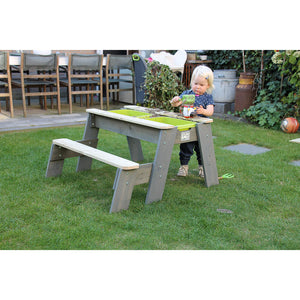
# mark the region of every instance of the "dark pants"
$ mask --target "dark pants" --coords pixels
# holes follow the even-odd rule
[[[181,165],[188,165],[188,163],[190,159],[194,152],[194,151],[196,152],[197,160],[199,165],[202,165],[202,160],[198,143],[199,142],[196,141],[192,142],[184,143],[180,144],[180,149],[179,156]]]

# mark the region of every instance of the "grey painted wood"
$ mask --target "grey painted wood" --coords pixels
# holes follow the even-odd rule
[[[86,122],[85,129],[83,137],[83,140],[93,140],[98,139],[99,128],[95,127],[95,121],[93,115],[89,114]],[[81,171],[90,170],[92,165],[92,158],[84,156],[80,156],[77,163],[76,171]],[[95,148],[97,147],[97,143],[93,144],[94,149]]]
[[[132,194],[134,186],[149,182],[149,180],[152,168],[152,163],[142,164],[139,169],[131,170],[125,170],[119,169],[117,170],[113,188],[114,188],[114,193],[112,202],[110,210],[110,213],[128,209],[129,207]]]
[[[106,130],[121,134],[127,136],[138,139],[154,143],[157,143],[159,136],[159,131],[161,130],[154,128],[150,127],[146,127],[142,125],[138,124],[132,124],[122,120],[110,119],[106,117],[100,116],[95,116],[95,121],[96,127]]]
[[[176,134],[176,138],[174,143],[176,144],[180,144],[186,142],[197,141],[198,139],[196,131],[196,127],[192,127],[194,128],[190,128],[189,130],[181,131],[178,130]],[[187,133],[189,137],[189,139],[188,140],[184,140],[184,135],[185,137]]]
[[[198,123],[196,126],[196,130],[198,138],[199,145],[202,157],[205,180],[206,187],[207,186],[208,187],[219,184],[217,168],[213,142],[212,136],[211,125],[209,124],[204,124]]]
[[[174,143],[176,136],[177,129],[176,127],[172,129],[160,131],[160,135],[154,160],[151,174],[149,183],[148,192],[146,198],[146,204],[152,203],[152,202],[161,200],[163,195],[166,180],[170,161]]]
[[[59,157],[59,150],[57,146],[52,144],[49,157],[46,173],[45,177],[53,177],[60,176],[62,172],[64,163],[64,159]],[[53,160],[52,158],[53,156],[57,158],[58,159]]]
[[[138,162],[143,161],[144,159],[141,143],[142,142],[138,139],[127,136],[127,139],[130,153],[131,157],[132,160]]]
[[[125,171],[120,169],[117,173],[116,175],[115,184],[115,188],[113,197],[110,210],[110,213],[115,212],[117,212],[121,210],[127,210],[129,206],[133,189],[134,187],[134,183],[137,172],[136,171],[138,170],[127,170]]]
[[[203,162],[206,186],[208,187],[219,183],[218,178],[212,135],[210,124],[205,124],[197,123],[195,128],[192,128],[184,132],[177,130],[177,127],[163,127],[147,123],[142,121],[135,121],[130,117],[126,116],[126,118],[113,116],[111,119],[109,112],[100,112],[96,114],[94,112],[100,110],[90,109],[86,125],[83,140],[78,142],[97,148],[99,128],[126,135],[131,157],[133,161],[142,161],[144,158],[141,144],[141,140],[156,143],[157,145],[155,156],[153,163],[140,164],[138,169],[128,171],[121,168],[117,169],[113,186],[114,194],[110,212],[115,212],[124,209],[128,209],[134,186],[140,184],[149,183],[146,199],[146,204],[161,200],[163,195],[173,148],[174,144],[191,141],[198,141],[201,151]],[[64,149],[53,145],[51,149],[47,168],[46,177],[61,175],[64,158],[75,156],[79,154],[69,149]],[[87,170],[91,168],[92,158],[84,156],[80,156],[77,167],[77,171]]]
[[[115,190],[116,186],[117,186],[118,180],[117,180],[119,176],[119,171],[120,173],[121,169],[117,168],[116,172],[113,186],[113,190]]]
[[[140,168],[138,169],[137,170],[137,175],[135,179],[135,185],[139,185],[141,184],[148,183],[150,178],[151,173],[153,165],[153,163],[147,163],[145,164],[140,164]]]
[[[158,129],[170,129],[176,127],[173,125],[156,122],[146,119],[138,118],[124,115],[107,111],[96,109],[88,109],[86,110],[89,114],[93,114],[95,115],[117,120],[124,121],[124,122],[139,125],[141,125],[145,127],[150,127]]]
[[[102,162],[124,170],[135,169],[139,168],[139,164],[130,160],[112,154],[78,142],[69,139],[63,138],[61,139],[57,139],[53,140],[53,144],[65,149],[71,150],[79,155],[87,156]]]

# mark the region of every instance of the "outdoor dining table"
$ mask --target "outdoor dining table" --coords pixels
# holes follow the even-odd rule
[[[172,152],[174,145],[191,141],[198,141],[201,150],[205,179],[205,185],[208,187],[219,184],[216,162],[213,143],[211,127],[212,119],[207,119],[207,123],[201,117],[199,122],[195,121],[195,126],[184,130],[179,130],[177,126],[166,123],[156,122],[152,118],[146,119],[116,113],[113,111],[106,111],[98,109],[86,109],[88,114],[82,142],[87,143],[93,141],[93,147],[97,148],[99,129],[107,130],[113,132],[126,136],[131,158],[135,162],[139,162],[144,160],[141,141],[145,141],[157,144],[155,155],[153,162],[144,164],[140,164],[140,168],[144,170],[140,173],[136,183],[133,184],[149,183],[145,202],[148,204],[162,199],[168,172]],[[77,171],[86,170],[91,169],[92,158],[80,155],[77,166]]]

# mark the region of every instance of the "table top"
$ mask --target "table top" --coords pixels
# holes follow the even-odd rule
[[[199,117],[187,118],[183,117],[180,113],[171,112],[169,111],[165,111],[160,109],[141,107],[143,106],[130,105],[126,105],[125,104],[124,109],[130,109],[134,110],[139,111],[150,113],[168,117],[181,119],[189,121],[197,122],[202,123],[212,123],[213,121],[213,119],[205,117]]]
[[[106,117],[117,120],[124,121],[130,123],[141,125],[148,127],[159,129],[171,129],[175,127],[174,125],[167,124],[139,118],[130,116],[123,115],[111,112],[98,109],[87,109],[86,112],[92,114],[98,115],[99,116]]]

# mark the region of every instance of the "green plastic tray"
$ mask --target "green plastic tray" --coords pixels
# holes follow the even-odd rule
[[[149,113],[138,111],[127,109],[121,109],[119,110],[111,110],[110,112],[116,113],[129,116],[137,117],[141,118],[146,117],[148,117],[152,115]]]
[[[156,117],[152,118],[149,118],[149,120],[162,123],[173,125],[177,127],[179,131],[184,131],[189,129],[193,127],[195,127],[195,122],[179,119],[167,117]]]

